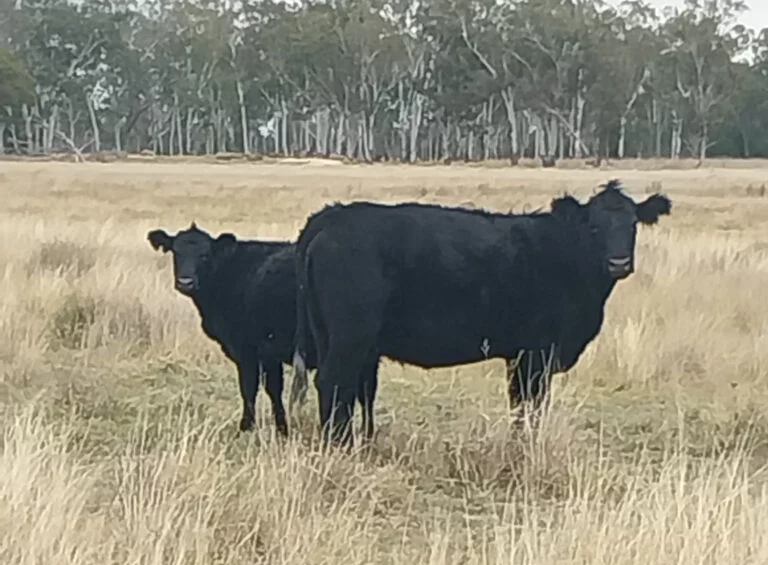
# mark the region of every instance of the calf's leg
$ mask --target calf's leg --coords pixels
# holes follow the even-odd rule
[[[286,413],[282,398],[284,383],[283,367],[280,362],[272,361],[264,364],[264,370],[266,378],[265,388],[271,402],[276,428],[280,435],[284,437],[288,435],[288,428],[286,418]]]
[[[375,429],[374,414],[374,404],[377,390],[379,357],[378,353],[374,353],[365,365],[360,376],[358,395],[358,401],[361,405],[363,421],[363,430],[366,442],[370,442],[373,437]]]
[[[238,374],[239,384],[243,405],[243,412],[239,427],[241,432],[252,430],[255,420],[255,404],[259,386],[260,374],[259,362],[251,359],[238,361]]]

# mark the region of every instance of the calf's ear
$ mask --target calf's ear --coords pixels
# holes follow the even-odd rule
[[[584,221],[587,217],[585,211],[585,207],[576,200],[573,196],[565,195],[565,196],[552,200],[551,204],[552,214],[563,219],[568,220]]]
[[[641,223],[651,225],[656,223],[660,215],[668,215],[671,211],[671,203],[670,199],[663,195],[657,193],[651,196],[641,203],[636,205],[636,214],[637,218]]]
[[[170,251],[172,248],[174,237],[168,234],[163,230],[157,229],[149,232],[148,231],[147,238],[154,250],[161,249],[164,253]]]

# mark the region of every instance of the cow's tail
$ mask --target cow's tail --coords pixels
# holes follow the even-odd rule
[[[297,250],[296,261],[296,317],[295,346],[293,358],[294,373],[289,401],[289,407],[293,407],[298,402],[303,405],[306,400],[308,386],[306,357],[307,353],[307,337],[308,325],[306,301],[306,283],[307,279],[306,264],[302,255]]]

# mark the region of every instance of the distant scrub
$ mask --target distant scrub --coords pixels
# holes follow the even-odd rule
[[[27,270],[29,274],[39,271],[52,271],[64,275],[71,275],[75,277],[80,277],[93,268],[96,262],[96,254],[94,249],[69,241],[56,239],[52,241],[43,243],[27,264]]]
[[[51,339],[53,347],[61,347],[69,349],[78,349],[86,347],[88,334],[96,319],[96,305],[93,299],[71,294],[65,298],[61,305],[54,313],[51,320]]]
[[[116,341],[123,341],[131,345],[131,348],[148,346],[151,341],[151,318],[145,307],[136,302],[131,303],[115,302],[105,299],[98,299],[77,293],[67,295],[52,315],[50,325],[50,343],[54,348],[77,349],[103,346]]]

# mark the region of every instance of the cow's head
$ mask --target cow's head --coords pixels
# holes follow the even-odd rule
[[[222,233],[215,240],[206,232],[200,229],[192,222],[190,228],[179,232],[174,236],[160,229],[153,230],[148,233],[147,238],[154,249],[173,253],[175,288],[184,295],[192,296],[201,286],[216,259],[231,252],[236,247],[236,238],[230,233]]]
[[[607,271],[613,279],[619,280],[628,277],[634,270],[634,254],[637,222],[649,225],[655,224],[661,214],[670,214],[671,202],[667,197],[660,194],[653,194],[641,203],[637,203],[623,192],[618,180],[610,180],[601,191],[593,195],[586,204],[582,204],[570,195],[552,201],[552,214],[586,225],[589,229],[591,235],[604,257],[604,264]]]

